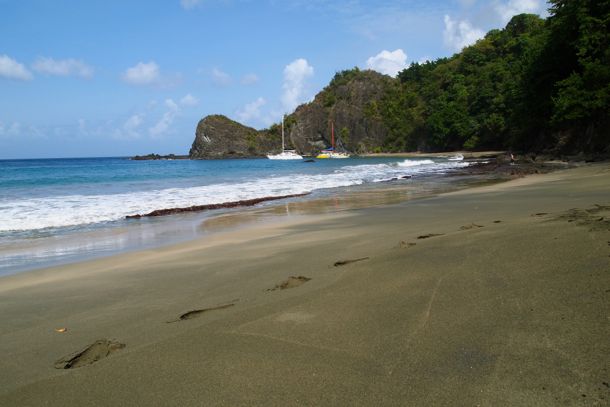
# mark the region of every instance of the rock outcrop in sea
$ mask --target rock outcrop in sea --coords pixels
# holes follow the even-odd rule
[[[316,95],[313,101],[302,105],[285,118],[285,149],[294,149],[301,155],[315,155],[321,150],[331,146],[331,122],[334,126],[336,149],[353,153],[368,153],[376,151],[382,144],[388,133],[379,110],[381,99],[396,80],[373,71],[361,71],[356,69],[337,73],[329,85]],[[190,158],[220,158],[263,157],[268,154],[281,152],[281,127],[277,123],[265,130],[258,130],[248,127],[221,115],[212,115],[204,118],[199,122],[196,131],[196,136],[189,154]]]
[[[338,73],[326,88],[316,95],[312,102],[299,106],[293,114],[288,117],[290,139],[300,154],[313,155],[331,145],[331,121],[334,126],[336,144],[337,150],[343,150],[353,153],[370,153],[383,144],[388,132],[379,110],[381,99],[395,80],[389,76],[380,74],[374,71],[349,70]]]
[[[239,158],[263,156],[273,150],[276,145],[281,144],[281,141],[268,131],[258,131],[253,128],[245,126],[222,115],[210,115],[201,120],[198,124],[196,131],[196,136],[189,153],[189,157],[197,159],[232,158]]]

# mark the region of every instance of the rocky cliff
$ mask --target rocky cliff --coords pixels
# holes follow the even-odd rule
[[[374,151],[382,145],[388,133],[388,128],[384,125],[379,109],[382,98],[395,79],[372,71],[362,71],[355,69],[337,73],[328,86],[318,93],[312,102],[299,106],[294,113],[287,116],[285,121],[286,149],[295,148],[301,155],[314,155],[331,145],[331,121],[334,125],[336,145],[337,149],[354,153],[365,153]],[[276,124],[267,129],[258,131],[220,115],[212,115],[200,120],[196,130],[196,136],[189,154],[191,158],[230,158],[263,156],[281,151],[281,133],[280,126]]]
[[[268,131],[257,131],[256,129],[245,126],[222,115],[212,115],[206,117],[199,122],[196,131],[196,136],[189,153],[190,158],[203,158],[207,159],[220,158],[240,158],[262,156],[275,149],[281,142],[276,135]]]
[[[337,150],[345,150],[352,153],[365,153],[372,152],[382,145],[389,131],[383,122],[379,109],[383,97],[394,80],[390,77],[373,71],[362,71],[355,69],[337,73],[329,85],[318,94],[312,102],[299,106],[287,121],[289,125],[289,138],[299,153],[307,155],[312,155],[331,145],[331,121],[334,125]]]

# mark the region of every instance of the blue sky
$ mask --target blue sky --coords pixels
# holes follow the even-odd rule
[[[142,1],[88,0],[0,0],[0,158],[119,156],[151,153],[188,154],[198,120],[207,115],[219,113],[256,128],[267,127],[300,104],[309,100],[327,84],[335,72],[356,66],[392,75],[412,62],[448,56],[482,37],[490,29],[503,27],[512,15],[524,12],[546,15],[547,4],[542,0],[334,0],[156,0]]]

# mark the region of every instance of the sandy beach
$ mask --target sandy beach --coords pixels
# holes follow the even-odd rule
[[[595,164],[389,205],[283,218],[276,221],[248,223],[187,243],[0,278],[0,406],[355,406],[607,406],[610,398],[610,164]]]

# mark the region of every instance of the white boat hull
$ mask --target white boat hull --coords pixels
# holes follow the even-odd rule
[[[282,151],[284,152],[278,154],[272,155],[267,155],[268,160],[269,159],[276,160],[299,160],[303,158],[303,157],[292,151]]]

